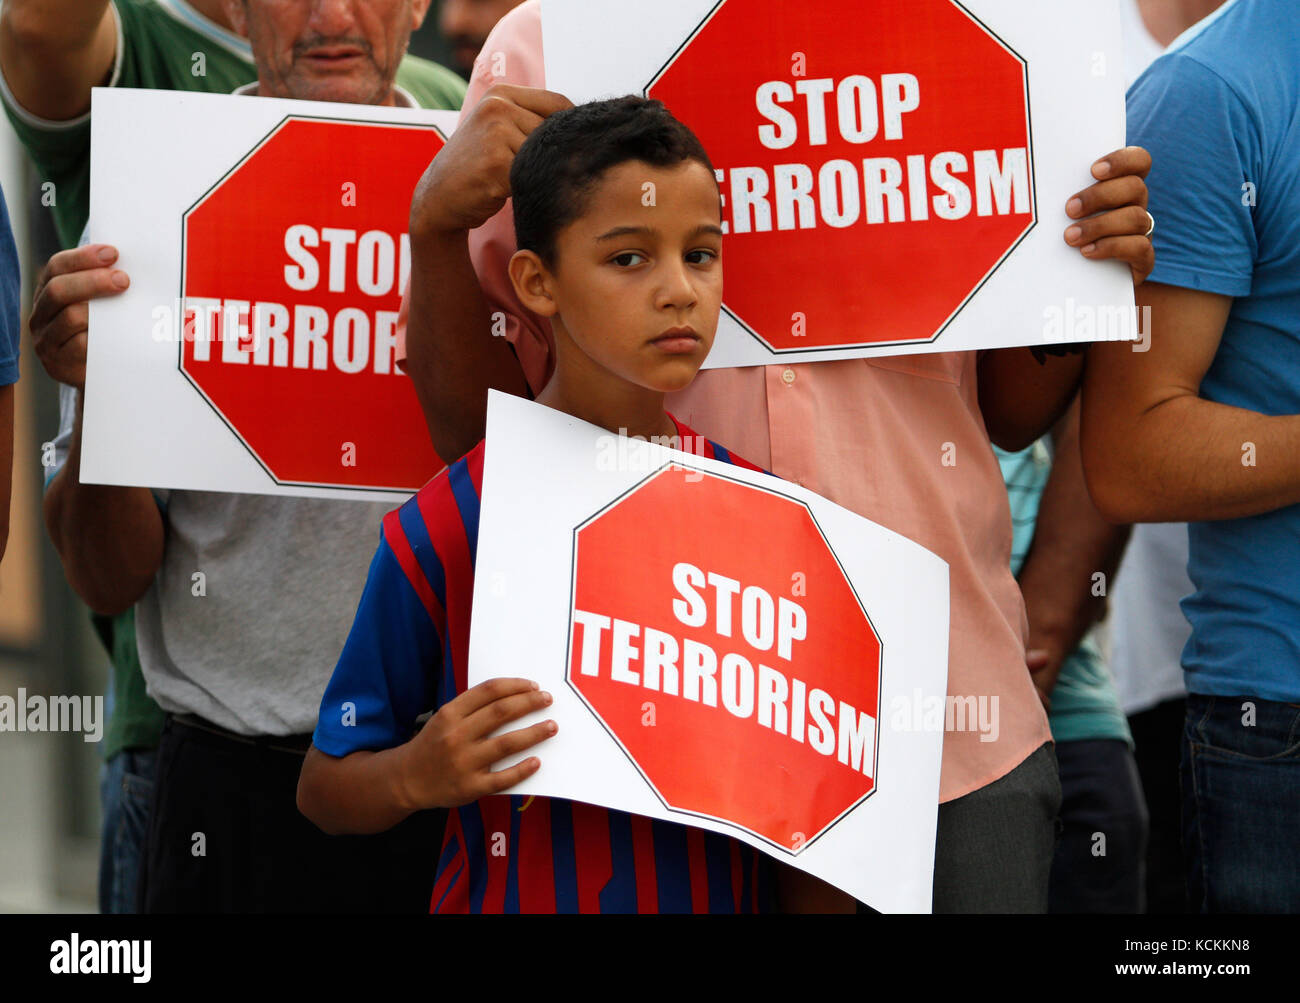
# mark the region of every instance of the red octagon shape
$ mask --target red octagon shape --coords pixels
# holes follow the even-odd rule
[[[882,642],[809,508],[786,494],[671,463],[652,474],[576,528],[567,681],[611,735],[668,809],[732,824],[793,855],[800,852],[874,791],[876,784]]]
[[[645,88],[698,134],[717,170],[723,196],[726,272],[723,310],[775,353],[933,342],[1036,222],[1026,63],[957,0],[825,0],[796,4],[783,0],[721,0]]]
[[[435,127],[288,116],[184,213],[180,369],[277,484],[414,492],[443,465],[432,447],[411,381],[395,365],[392,340],[409,262],[408,217],[413,186],[446,140]]]

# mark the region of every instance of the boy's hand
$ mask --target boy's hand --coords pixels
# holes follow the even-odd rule
[[[1066,243],[1077,248],[1088,259],[1119,259],[1130,265],[1135,286],[1140,285],[1155,267],[1154,249],[1148,233],[1151,221],[1147,213],[1148,191],[1144,180],[1151,167],[1151,156],[1144,148],[1130,146],[1107,155],[1093,165],[1091,171],[1097,182],[1074,196],[1067,202],[1066,214],[1076,221],[1063,233]]]
[[[549,91],[500,83],[489,88],[425,171],[414,192],[410,216],[410,230],[412,238],[475,229],[496,214],[510,196],[509,171],[515,155],[529,134],[550,114],[573,106],[567,98]]]
[[[130,283],[125,271],[112,267],[119,254],[112,246],[97,244],[58,252],[50,258],[37,277],[29,325],[36,354],[50,378],[81,390],[84,386],[87,345],[89,300],[120,294]]]
[[[406,805],[411,811],[457,807],[500,792],[526,779],[538,769],[541,762],[534,756],[500,772],[491,772],[491,764],[539,743],[557,733],[557,724],[551,720],[489,738],[496,729],[551,704],[552,696],[538,689],[538,684],[526,679],[495,678],[472,687],[440,708],[405,746],[401,785]]]

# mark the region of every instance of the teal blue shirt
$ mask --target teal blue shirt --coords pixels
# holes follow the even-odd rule
[[[1091,636],[1086,637],[1066,660],[1051,695],[1050,725],[1054,740],[1058,743],[1091,739],[1119,739],[1133,745],[1126,718],[1122,712],[1110,673]],[[1011,454],[994,447],[1008,492],[1013,524],[1012,572],[1018,575],[1033,538],[1040,501],[1051,469],[1051,458],[1042,440],[1025,450]]]

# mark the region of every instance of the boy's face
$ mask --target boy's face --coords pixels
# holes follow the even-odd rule
[[[554,268],[546,269],[533,256],[522,280],[512,261],[512,275],[526,306],[552,318],[560,344],[567,338],[583,356],[583,369],[590,363],[629,382],[657,392],[671,392],[689,385],[710,350],[716,331],[722,293],[720,206],[716,182],[707,167],[690,159],[670,168],[658,168],[639,161],[625,162],[606,171],[589,195],[585,212],[557,234]]]

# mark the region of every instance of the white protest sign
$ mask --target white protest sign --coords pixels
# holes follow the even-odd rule
[[[929,912],[943,730],[917,727],[918,708],[943,704],[947,693],[948,571],[946,563],[920,546],[792,483],[703,456],[703,442],[682,444],[687,451],[620,437],[541,405],[490,392],[468,671],[469,686],[500,675],[534,678],[555,697],[547,711],[511,724],[512,730],[551,717],[559,732],[535,750],[542,768],[510,793],[561,797],[728,834],[833,884],[882,911]]]
[[[119,296],[91,301],[81,479],[87,483],[401,501],[441,468],[410,381],[394,364],[396,321],[410,260],[407,224],[412,188],[455,124],[457,113],[199,93],[96,88],[93,93],[90,238],[116,246],[132,285]]]
[[[1125,145],[1124,82],[1116,0],[857,0],[604,0],[596,17],[588,0],[543,0],[542,17],[547,87],[578,102],[635,92],[659,99],[700,137],[718,174],[723,200],[725,291],[718,336],[706,368],[1100,340],[1127,340],[1138,336],[1130,270],[1120,263],[1088,261],[1064,242],[1066,200],[1095,181],[1089,170],[1096,159]]]

